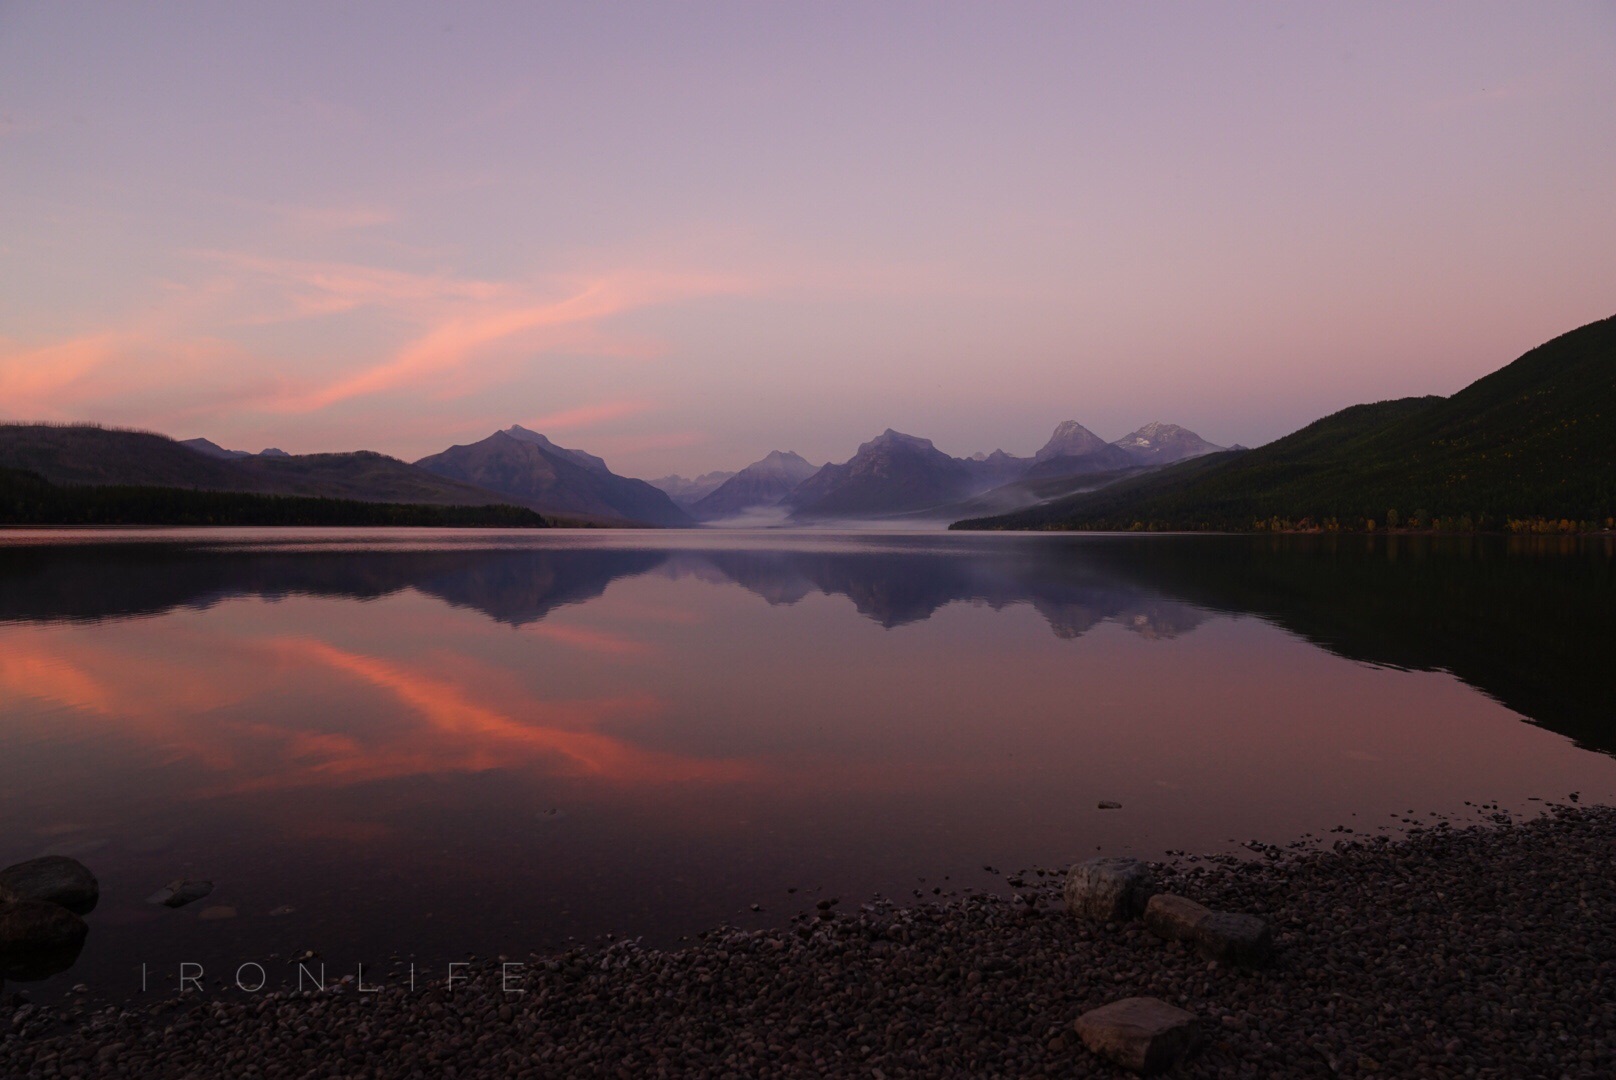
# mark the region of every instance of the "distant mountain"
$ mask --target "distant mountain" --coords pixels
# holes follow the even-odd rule
[[[197,452],[211,457],[223,459],[235,459],[258,456],[263,457],[290,457],[294,456],[281,449],[273,447],[266,448],[255,454],[249,451],[226,449],[204,437],[178,441],[180,445],[185,446]]]
[[[1035,453],[1032,466],[1024,475],[1033,478],[1107,472],[1136,464],[1135,459],[1122,448],[1108,443],[1075,421],[1065,421],[1057,426],[1048,441]]]
[[[800,484],[818,471],[817,467],[794,452],[772,451],[762,459],[745,467],[692,505],[692,512],[698,519],[713,520],[734,516],[751,509],[775,505]]]
[[[693,520],[670,500],[666,493],[641,480],[624,478],[610,472],[601,460],[577,451],[562,450],[534,432],[519,436],[501,430],[477,443],[456,446],[417,461],[415,466],[437,475],[488,489],[544,513],[609,519],[621,522],[673,526],[691,525]]]
[[[733,471],[712,471],[690,479],[675,474],[648,481],[652,486],[665,492],[680,507],[687,510],[697,501],[709,494],[726,481],[737,474]]]
[[[187,440],[180,440],[179,445],[187,447],[199,453],[218,459],[224,459],[228,460],[252,456],[250,452],[246,451],[226,449],[205,438],[195,438]]]
[[[1208,442],[1197,434],[1177,425],[1153,422],[1147,424],[1112,444],[1127,453],[1137,462],[1163,465],[1228,449]]]
[[[1350,528],[1386,521],[1392,510],[1407,524],[1419,513],[1482,527],[1502,527],[1507,519],[1538,517],[1602,522],[1616,515],[1616,317],[1563,334],[1447,398],[1411,398],[1353,406],[1258,449],[1206,455],[1093,492],[1006,515],[957,523],[959,528],[1180,528],[1251,529],[1257,521],[1333,521]]]
[[[828,464],[798,485],[785,499],[796,518],[875,517],[905,513],[945,504],[971,494],[978,484],[969,464],[938,451],[930,441],[887,429],[882,435],[861,445],[856,455],[844,464]]]
[[[514,425],[503,432],[517,440],[536,444],[553,454],[559,455],[594,471],[611,475],[610,471],[603,459],[580,450],[562,448],[552,442],[545,436],[519,425]]]
[[[1022,477],[1034,463],[1033,459],[1012,456],[1001,449],[997,449],[991,454],[980,453],[963,460],[972,475],[975,486],[980,490],[997,487]]]
[[[168,488],[283,495],[405,504],[480,506],[510,502],[493,491],[446,479],[384,455],[367,451],[335,454],[218,456],[155,433],[106,429],[89,425],[60,426],[0,424],[0,467],[32,473],[52,484]]]

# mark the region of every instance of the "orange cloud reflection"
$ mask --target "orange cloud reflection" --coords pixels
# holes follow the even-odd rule
[[[217,642],[188,635],[182,663],[143,648],[137,637],[101,638],[94,645],[70,635],[0,640],[0,701],[30,699],[65,708],[96,728],[96,740],[132,742],[168,761],[191,761],[213,776],[198,778],[197,788],[207,794],[347,786],[409,776],[506,769],[635,784],[735,781],[755,776],[759,767],[748,762],[694,757],[648,749],[598,729],[612,721],[650,719],[663,705],[648,692],[566,702],[537,699],[515,679],[454,653],[397,662],[346,649],[307,636]],[[278,704],[266,715],[263,700],[331,677],[369,692],[356,705],[346,692],[321,692],[333,706],[318,713]],[[609,650],[636,644],[582,631],[585,645]]]

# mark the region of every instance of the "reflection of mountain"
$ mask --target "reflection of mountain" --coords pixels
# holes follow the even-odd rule
[[[9,548],[0,562],[0,621],[87,621],[146,616],[181,607],[205,608],[227,599],[252,596],[271,598],[299,595],[372,599],[412,588],[455,606],[474,609],[497,621],[517,625],[539,621],[557,607],[593,600],[615,579],[650,572],[667,557],[663,552],[602,549],[531,549],[379,551],[251,551],[159,544]]]
[[[1087,564],[1057,555],[1051,559],[1048,547],[1031,547],[963,557],[935,552],[817,552],[756,550],[706,553],[699,557],[730,580],[774,604],[793,604],[813,593],[847,597],[861,614],[890,629],[928,619],[940,609],[954,602],[982,603],[996,610],[1018,603],[1031,603],[1061,638],[1075,638],[1109,618],[1150,637],[1172,637],[1201,623],[1202,613],[1138,585],[1121,584],[1094,572]]]
[[[1616,752],[1616,726],[1609,710],[1608,643],[1616,638],[1616,543],[1470,537],[1238,537],[1036,538],[985,547],[926,538],[884,542],[876,549],[754,545],[736,550],[621,550],[600,546],[393,551],[264,550],[136,544],[5,548],[0,556],[0,620],[34,622],[136,617],[243,596],[311,595],[368,599],[410,588],[512,625],[535,622],[562,605],[588,602],[615,580],[661,568],[709,582],[732,582],[778,606],[816,595],[847,597],[862,615],[890,629],[921,622],[949,604],[1031,605],[1062,639],[1076,639],[1106,620],[1153,640],[1194,630],[1212,611],[1257,614],[1339,655],[1364,662],[1415,670],[1446,671],[1526,716],[1589,747]]]

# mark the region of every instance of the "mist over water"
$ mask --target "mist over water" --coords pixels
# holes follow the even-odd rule
[[[86,981],[107,994],[138,991],[140,970],[195,960],[221,971],[313,950],[334,967],[400,955],[437,968],[468,953],[521,955],[610,931],[664,944],[716,924],[779,924],[819,900],[1006,885],[982,868],[1058,867],[1091,854],[1226,851],[1345,828],[1368,834],[1487,803],[1525,812],[1577,792],[1590,801],[1616,795],[1605,649],[1616,636],[1616,555],[1608,541],[1401,537],[1083,537],[721,530],[556,534],[401,531],[357,534],[290,531],[6,535],[0,558],[0,864],[48,852],[76,855],[100,876],[103,893],[83,955],[46,987]],[[214,894],[178,911],[142,902],[177,877],[212,879]]]

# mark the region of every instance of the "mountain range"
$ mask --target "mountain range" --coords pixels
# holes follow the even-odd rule
[[[736,474],[734,470],[715,470],[698,476],[692,479],[677,475],[669,475],[648,481],[653,486],[665,492],[679,506],[687,510],[695,503]]]
[[[141,488],[140,507],[170,505],[150,492],[168,489],[410,505],[477,507],[507,505],[542,514],[558,523],[679,527],[702,522],[744,519],[806,522],[915,516],[937,520],[1014,509],[1116,480],[1182,457],[1221,449],[1178,427],[1154,423],[1110,444],[1073,421],[1068,421],[1029,459],[997,450],[960,459],[939,451],[929,440],[889,430],[866,443],[846,462],[817,466],[792,451],[774,451],[736,472],[712,472],[692,480],[670,475],[652,483],[617,475],[596,455],[558,445],[541,433],[517,425],[410,463],[370,451],[293,455],[272,447],[256,453],[226,448],[205,437],[176,441],[162,435],[87,425],[0,425],[0,469],[12,470],[40,513],[72,501],[72,492],[89,487]],[[282,521],[288,508],[267,514],[263,506],[190,501],[187,521],[218,512],[237,520]],[[377,517],[326,507],[314,515],[323,522]],[[132,505],[126,494],[91,499],[99,507]],[[73,520],[99,520],[80,507]],[[37,482],[65,489],[48,496]]]
[[[1104,487],[1000,515],[958,522],[956,528],[1017,529],[1249,529],[1311,525],[1368,528],[1370,523],[1424,526],[1438,520],[1447,528],[1502,528],[1512,520],[1559,519],[1608,525],[1616,514],[1616,320],[1615,316],[1563,334],[1448,397],[1405,398],[1349,407],[1257,449],[1208,454]]]

